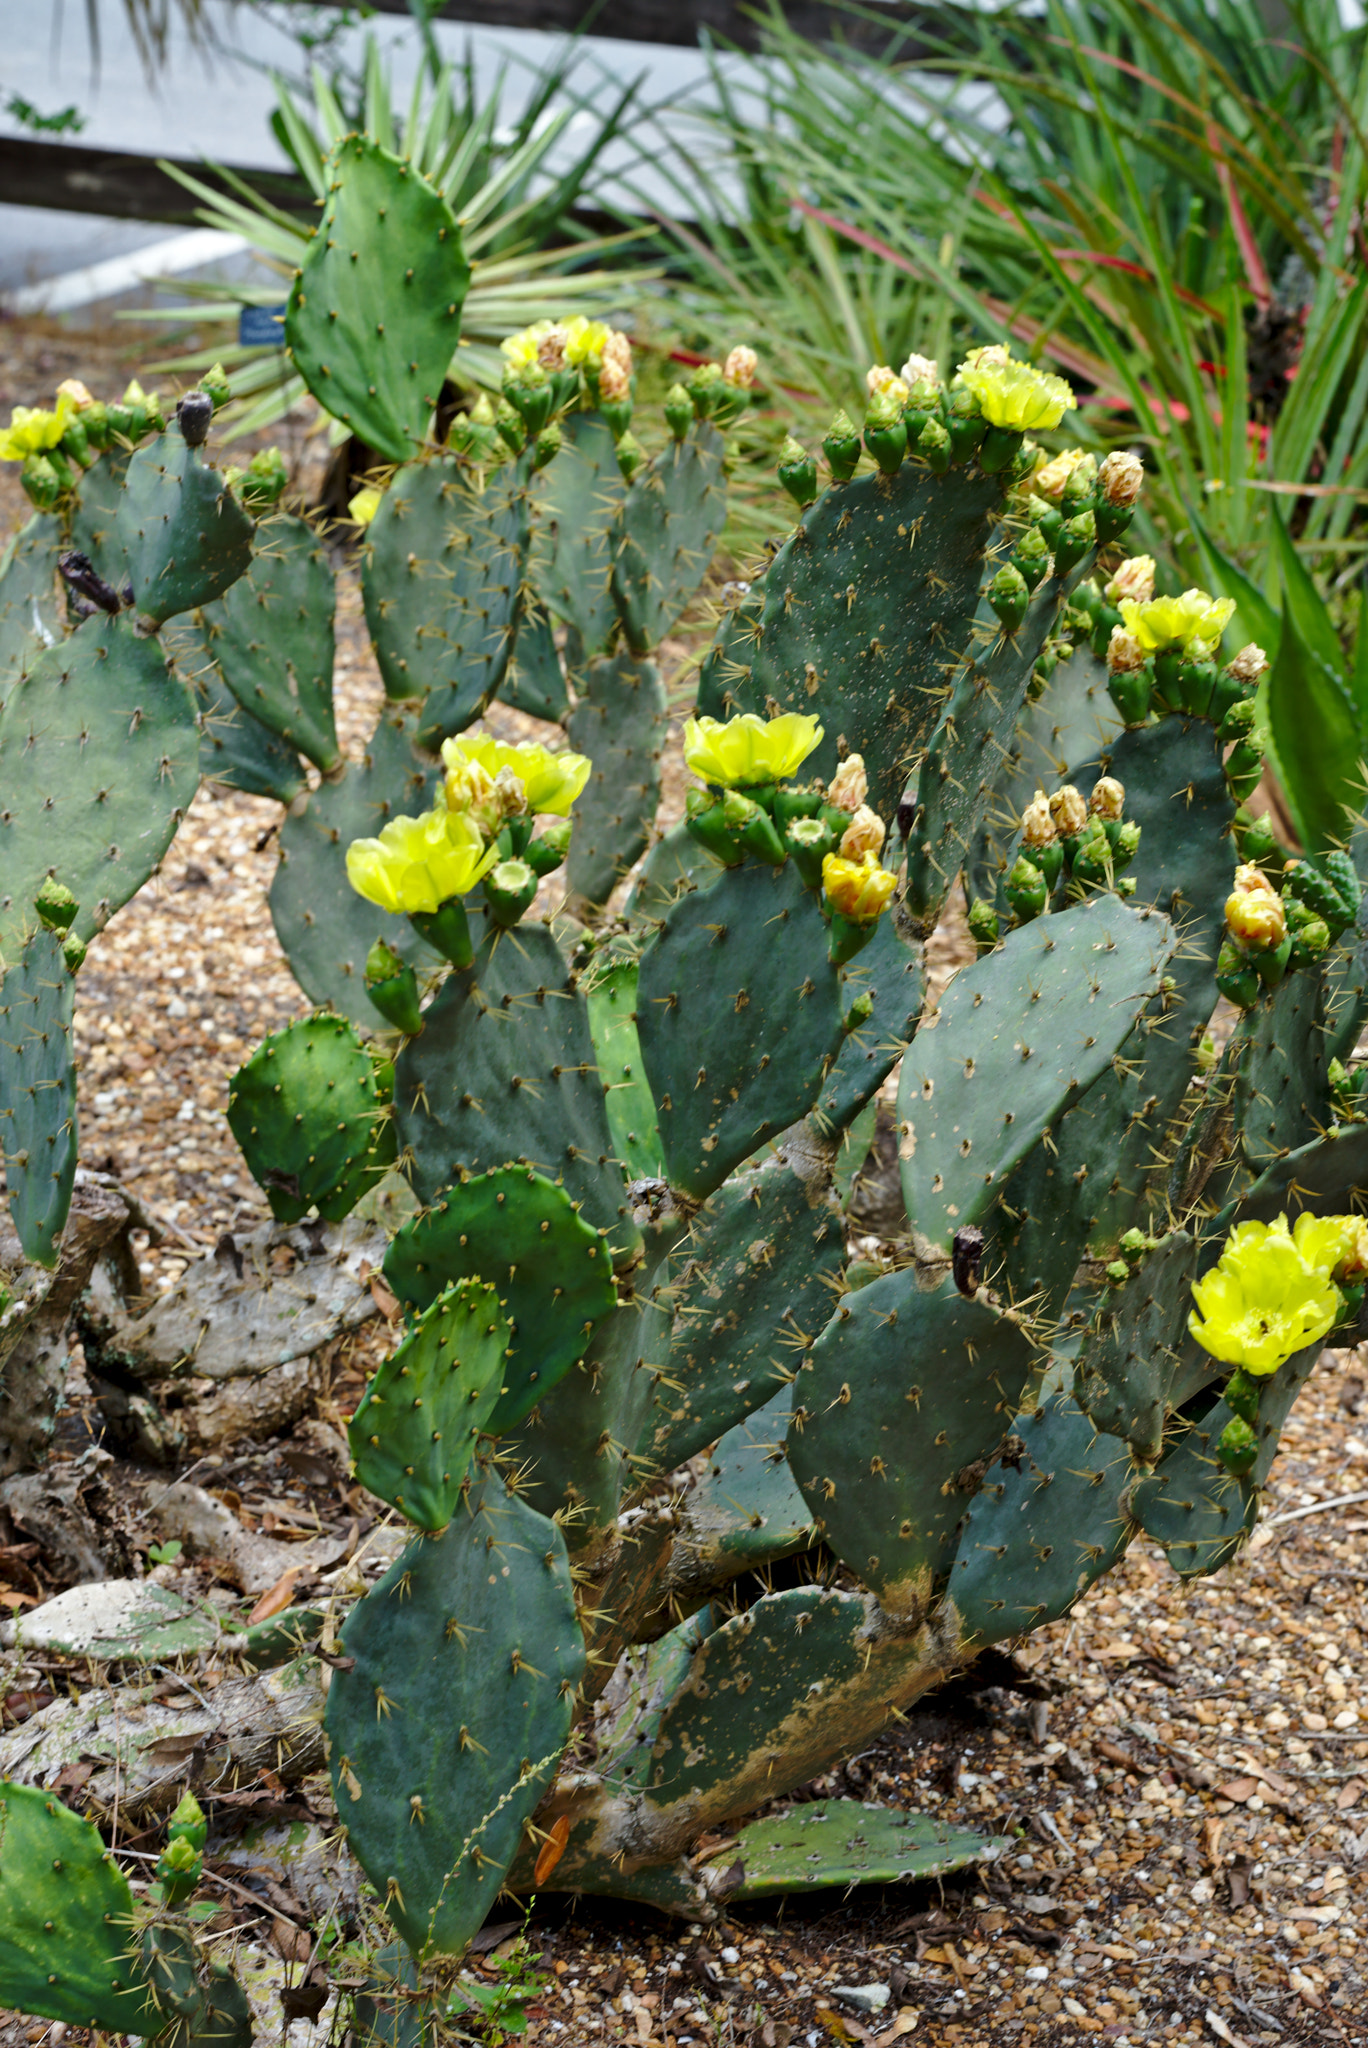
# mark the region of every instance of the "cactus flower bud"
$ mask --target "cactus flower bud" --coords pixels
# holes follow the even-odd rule
[[[1246,1421],[1236,1415],[1229,1421],[1218,1440],[1216,1450],[1219,1461],[1226,1471],[1237,1477],[1246,1474],[1256,1462],[1258,1450],[1258,1440],[1254,1431]]]
[[[694,419],[692,402],[684,385],[677,382],[669,389],[664,404],[664,415],[671,434],[677,442],[683,442]]]
[[[1236,804],[1246,803],[1257,789],[1262,778],[1264,767],[1263,748],[1255,741],[1242,739],[1236,742],[1225,762],[1225,772],[1228,789]]]
[[[1084,559],[1097,544],[1097,531],[1094,511],[1090,509],[1064,521],[1054,546],[1056,575],[1064,575]]]
[[[831,780],[827,793],[828,804],[853,816],[866,802],[868,787],[867,775],[862,754],[853,751],[841,762]]]
[[[1043,790],[1037,789],[1032,800],[1023,811],[1021,833],[1023,846],[1032,852],[1051,844],[1058,838],[1057,830],[1050,803]]]
[[[541,879],[563,865],[568,855],[572,834],[572,822],[568,817],[558,820],[543,831],[539,837],[531,839],[524,849],[523,857]]]
[[[207,1840],[207,1820],[193,1792],[187,1790],[172,1813],[167,1830],[169,1840],[186,1840],[192,1849],[202,1851]]]
[[[521,453],[527,438],[527,431],[521,416],[505,398],[500,401],[495,419],[498,434],[513,454]]]
[[[897,876],[881,866],[872,854],[866,854],[856,862],[834,853],[824,857],[822,873],[824,899],[830,910],[855,923],[873,923],[884,911],[896,890]]]
[[[423,1021],[419,1005],[416,973],[384,940],[377,940],[368,953],[365,965],[365,986],[368,997],[377,1010],[392,1026],[408,1036],[415,1036],[423,1030]]]
[[[864,426],[864,443],[883,474],[894,475],[900,466],[907,449],[907,431],[902,415],[902,398],[896,397],[891,386],[873,396],[866,412]]]
[[[1281,899],[1270,891],[1237,891],[1226,900],[1225,912],[1227,925],[1233,937],[1250,953],[1268,952],[1280,947],[1287,935],[1286,915]]]
[[[868,855],[877,857],[881,852],[885,836],[885,826],[879,815],[863,802],[853,814],[850,824],[842,836],[839,849],[840,856],[846,860],[857,861]]]
[[[1125,788],[1115,777],[1103,776],[1095,784],[1088,803],[1089,813],[1106,821],[1119,820],[1124,816]]]
[[[748,390],[753,387],[758,367],[758,356],[755,350],[745,345],[738,345],[730,350],[722,365],[722,376],[726,383],[739,390]]]
[[[46,456],[34,454],[25,459],[20,480],[26,495],[38,511],[50,511],[59,503],[64,487],[62,480],[50,459]]]
[[[1222,944],[1219,951],[1215,979],[1219,992],[1236,1007],[1242,1010],[1252,1009],[1261,997],[1262,981],[1243,953],[1234,943],[1227,939]]]
[[[967,916],[967,926],[979,957],[994,949],[1000,938],[1000,920],[996,908],[987,899],[977,898],[970,904]]]
[[[906,360],[899,373],[900,379],[912,394],[917,386],[925,386],[929,394],[938,390],[943,384],[938,364],[932,359],[914,353]]]
[[[1029,591],[1033,591],[1047,574],[1050,566],[1050,548],[1038,529],[1029,527],[1013,549],[1011,561],[1021,574]]]
[[[714,410],[724,388],[722,367],[714,362],[707,362],[694,369],[688,381],[688,390],[696,417],[701,419],[710,415]]]
[[[1076,448],[1063,451],[1037,467],[1029,480],[1031,492],[1051,506],[1058,507],[1064,486],[1073,470],[1085,461],[1085,451]]]
[[[1141,604],[1147,603],[1153,598],[1156,567],[1154,558],[1147,556],[1134,556],[1122,562],[1106,584],[1104,594],[1108,602],[1117,606],[1125,599]]]
[[[859,431],[843,408],[835,413],[823,442],[823,450],[834,478],[838,481],[848,481],[858,464],[862,449],[862,443]]]
[[[563,439],[562,430],[558,421],[550,420],[538,433],[535,440],[532,466],[535,471],[545,468],[560,451]],[[620,466],[622,461],[621,450],[622,444],[620,440],[618,444]]]
[[[1030,602],[1030,589],[1020,569],[1009,561],[999,569],[987,587],[987,601],[1009,634],[1015,631],[1025,618]]]
[[[178,1906],[191,1896],[200,1881],[203,1869],[202,1856],[189,1840],[179,1837],[170,1841],[156,1864],[156,1876],[165,1903],[172,1907]]]
[[[1019,856],[1004,880],[1004,893],[1019,925],[1028,922],[1045,912],[1049,899],[1049,886],[1039,867],[1023,855]]]
[[[793,436],[787,436],[781,450],[777,472],[780,483],[801,508],[813,503],[817,495],[817,466],[815,460]]]
[[[34,900],[34,907],[42,924],[51,931],[65,933],[71,925],[79,908],[77,900],[69,889],[51,877],[44,880]]]
[[[950,468],[953,452],[949,431],[939,419],[929,418],[920,429],[915,442],[915,452],[925,461],[934,475],[945,475]]]
[[[1095,458],[1085,453],[1071,468],[1065,479],[1059,495],[1059,508],[1064,518],[1068,520],[1095,506],[1097,474]]]
[[[874,365],[866,371],[866,391],[871,400],[881,397],[886,397],[890,406],[900,411],[907,401],[909,394],[909,384],[897,376],[888,365]]]
[[[68,969],[73,975],[78,972],[86,957],[88,949],[85,941],[74,932],[67,932],[62,948],[64,961]]]
[[[493,923],[507,930],[516,924],[535,898],[538,882],[537,874],[527,862],[514,858],[499,862],[485,878],[484,891]]]
[[[629,431],[618,439],[615,450],[620,471],[624,478],[629,484],[647,459],[645,450],[640,443]]]
[[[1078,835],[1086,828],[1088,817],[1087,803],[1074,785],[1064,785],[1049,797],[1048,802],[1050,813],[1059,834],[1066,837]]]
[[[1098,470],[1097,483],[1099,496],[1110,506],[1120,509],[1130,509],[1136,504],[1143,484],[1144,468],[1140,459],[1132,452],[1115,450],[1106,457]]]

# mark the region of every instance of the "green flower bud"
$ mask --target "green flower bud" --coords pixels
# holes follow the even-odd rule
[[[155,1874],[165,1903],[173,1908],[179,1906],[191,1896],[199,1884],[203,1868],[202,1857],[189,1840],[182,1837],[170,1841],[158,1861]]]
[[[697,366],[689,379],[688,390],[695,417],[702,420],[717,411],[722,401],[729,395],[725,386],[722,367],[713,361]]]
[[[645,450],[633,435],[629,432],[622,435],[616,444],[616,454],[620,472],[629,484],[647,459]]]
[[[29,499],[39,511],[52,511],[61,499],[63,484],[55,466],[46,455],[31,454],[25,460],[20,476],[21,485]]]
[[[785,440],[780,455],[777,472],[780,483],[801,508],[813,502],[817,495],[817,461],[790,435]]]
[[[980,447],[989,428],[975,393],[964,385],[948,393],[946,426],[949,434],[953,461],[963,463]]]
[[[1004,891],[1017,923],[1022,924],[1033,920],[1044,912],[1048,903],[1049,891],[1045,878],[1038,867],[1020,854],[1005,879]]]
[[[231,391],[228,377],[221,363],[216,362],[200,381],[200,387],[211,398],[216,411],[226,404],[231,395]]]
[[[1261,747],[1254,741],[1242,739],[1235,744],[1225,763],[1225,775],[1228,789],[1233,800],[1238,804],[1245,803],[1258,787],[1263,775],[1264,757]]]
[[[168,1822],[168,1841],[186,1840],[194,1850],[203,1851],[207,1840],[207,1819],[192,1791],[186,1790]]]
[[[1130,1276],[1130,1268],[1124,1259],[1118,1259],[1107,1264],[1104,1270],[1105,1277],[1109,1285],[1116,1287],[1124,1285]]]
[[[503,396],[521,419],[526,430],[526,438],[535,440],[550,419],[554,402],[554,391],[545,371],[539,364],[534,363],[506,373],[503,380]]]
[[[1241,1369],[1237,1369],[1232,1375],[1224,1390],[1224,1398],[1231,1411],[1251,1428],[1257,1427],[1261,1386],[1259,1381]]]
[[[1011,469],[1024,442],[1024,431],[1009,428],[990,426],[983,437],[978,454],[979,465],[985,474],[997,474]]]
[[[495,424],[499,435],[513,454],[519,454],[527,441],[527,432],[522,416],[505,398],[500,403],[496,415]]]
[[[780,785],[775,788],[772,809],[772,814],[781,828],[794,819],[815,817],[822,811],[824,800],[823,791],[810,786]]]
[[[923,458],[934,475],[943,475],[949,472],[953,456],[953,451],[950,434],[942,422],[934,418],[928,420],[917,436],[915,452]]]
[[[877,928],[877,919],[855,921],[838,912],[831,912],[829,924],[828,955],[831,963],[838,966],[846,964],[860,952],[873,936]]]
[[[73,975],[77,973],[84,962],[88,949],[85,941],[73,932],[68,932],[63,943],[63,958],[68,969]]]
[[[1055,575],[1065,575],[1091,552],[1096,544],[1096,531],[1094,515],[1090,509],[1064,522],[1055,545]]]
[[[1092,457],[1086,456],[1070,469],[1060,490],[1059,505],[1065,523],[1095,507],[1097,502],[1096,466]]]
[[[69,889],[49,876],[44,881],[34,899],[34,906],[42,923],[47,929],[57,932],[67,932],[76,915],[79,907],[77,900]]]
[[[545,828],[540,836],[529,840],[523,850],[523,857],[539,877],[550,874],[563,865],[570,847],[574,820],[567,817],[556,820]]]
[[[1257,1458],[1258,1440],[1254,1430],[1240,1416],[1234,1416],[1226,1426],[1217,1444],[1217,1457],[1224,1468],[1234,1476],[1242,1476],[1251,1469]]]
[[[1029,591],[1034,591],[1045,575],[1049,567],[1050,551],[1042,535],[1034,528],[1028,528],[1014,548],[1010,560],[1022,577]]]
[[[470,965],[474,956],[474,946],[465,909],[460,899],[456,896],[440,904],[436,912],[409,912],[409,920],[419,935],[456,968],[463,969]]]
[[[987,899],[977,898],[970,904],[967,916],[968,929],[973,940],[979,957],[994,949],[1000,938],[1000,921],[996,908]]]
[[[1020,569],[1009,561],[999,569],[988,586],[986,594],[990,605],[1009,634],[1014,632],[1025,618],[1030,602],[1030,589]]]
[[[903,420],[901,402],[886,392],[881,391],[872,398],[865,414],[864,433],[865,444],[883,474],[892,475],[899,469],[907,449],[907,430]]]
[[[560,451],[563,439],[561,426],[557,420],[551,420],[538,432],[534,447],[533,470],[544,469]]]
[[[842,409],[835,413],[822,445],[824,453],[834,479],[843,482],[852,476],[859,462],[862,445],[859,432],[847,413]]]
[[[690,788],[685,796],[685,829],[718,860],[727,867],[740,866],[744,856],[725,820],[724,803],[702,789]]]
[[[394,1027],[409,1036],[416,1036],[424,1027],[419,1005],[416,973],[384,940],[377,940],[368,953],[365,968],[365,986],[368,997],[380,1014]]]
[[[265,512],[282,497],[288,482],[288,470],[279,448],[274,446],[254,453],[246,469],[231,467],[225,471],[225,479],[246,511],[255,514]]]
[[[1218,957],[1216,979],[1218,990],[1236,1007],[1242,1010],[1252,1009],[1258,1003],[1261,993],[1261,985],[1259,977],[1244,954],[1230,941],[1226,940],[1222,944]]]
[[[1132,1228],[1122,1235],[1118,1245],[1118,1251],[1131,1267],[1143,1260],[1155,1247],[1155,1241],[1137,1228]]]
[[[694,408],[689,393],[682,383],[676,382],[668,391],[664,404],[664,414],[668,428],[676,442],[683,442],[694,420]]]
[[[1320,857],[1322,868],[1335,885],[1345,924],[1356,923],[1363,894],[1363,886],[1351,855],[1340,849],[1334,849]]]
[[[1235,840],[1242,860],[1263,866],[1276,861],[1281,865],[1282,855],[1271,822],[1266,815],[1257,818],[1241,817],[1237,811],[1235,822]]]

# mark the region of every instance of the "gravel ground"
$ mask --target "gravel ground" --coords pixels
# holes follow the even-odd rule
[[[999,1863],[947,1882],[741,1908],[704,1935],[623,1906],[543,1900],[531,1923],[548,1977],[526,2037],[537,2045],[619,2040],[663,2048],[917,2039],[969,2048],[1021,2041],[1049,2048],[1090,2033],[1117,2042],[1368,2043],[1368,1695],[1363,1598],[1368,1569],[1368,1398],[1360,1355],[1327,1352],[1284,1435],[1256,1542],[1230,1572],[1186,1590],[1146,1541],[1062,1623],[1036,1634],[1020,1654],[928,1701],[901,1730],[807,1792],[904,1805],[1012,1838]],[[93,944],[79,982],[80,1111],[84,1159],[132,1186],[166,1237],[140,1249],[148,1292],[164,1291],[188,1259],[267,1213],[223,1121],[228,1076],[261,1037],[304,1009],[265,912],[277,806],[209,788],[200,793],[158,877]],[[102,377],[86,342],[5,327],[0,404],[39,402],[61,376],[78,372],[99,389],[131,373],[127,354]],[[353,580],[344,577],[339,608],[338,723],[353,750],[372,724],[379,697]],[[278,1446],[242,1447],[268,1477],[220,1489],[248,1527],[279,1527],[289,1501],[341,1515],[349,1492],[305,1494]],[[931,942],[937,983],[965,956],[962,928],[950,925]],[[356,1360],[329,1410],[339,1420],[360,1390]],[[676,734],[667,765],[667,804],[679,807],[681,777]],[[8,528],[21,511],[12,477],[1,479],[0,508]],[[678,693],[687,694],[684,644],[668,650]],[[10,2029],[14,2039],[58,2039],[37,2023]],[[297,2021],[289,2048],[324,2039]],[[313,1783],[304,1795],[326,1816],[326,1787]],[[496,708],[495,729],[523,728]],[[20,1572],[7,1603],[26,1602]]]

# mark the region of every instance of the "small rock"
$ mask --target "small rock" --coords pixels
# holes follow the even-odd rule
[[[730,1946],[722,1948],[719,1953],[721,1962],[730,1966],[737,1964],[740,1960],[739,1950]]]
[[[887,2004],[891,1995],[887,1984],[870,1984],[862,1987],[831,1986],[831,1995],[859,2011],[879,2014]]]
[[[1049,1971],[1045,1965],[1037,1965],[1028,1968],[1023,1972],[1026,1982],[1042,1983],[1048,1981]]]

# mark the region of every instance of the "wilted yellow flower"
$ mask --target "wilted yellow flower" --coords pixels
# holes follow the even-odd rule
[[[1014,360],[987,362],[980,356],[978,360],[967,359],[960,367],[956,381],[973,392],[985,417],[993,427],[1026,431],[1055,428],[1067,410],[1077,406],[1072,390],[1064,379]]]
[[[605,357],[599,368],[599,390],[602,400],[611,403],[621,403],[631,396],[631,382],[629,373],[618,359]]]
[[[1228,665],[1228,673],[1243,683],[1256,682],[1271,666],[1264,651],[1256,643],[1249,643],[1240,649]]]
[[[59,390],[54,411],[17,406],[12,409],[10,429],[0,429],[0,460],[22,461],[33,455],[55,448],[59,443],[76,410],[70,395]]]
[[[67,396],[78,413],[90,408],[97,403],[89,390],[81,380],[74,378],[64,380],[58,387],[57,394],[59,402],[63,395]]]
[[[505,338],[499,346],[505,359],[515,370],[524,370],[540,363],[540,352],[543,341],[552,333],[555,323],[544,319]]]
[[[918,354],[911,354],[899,372],[899,379],[910,391],[914,385],[924,385],[938,390],[942,382],[938,364],[934,360]]]
[[[1138,499],[1144,478],[1143,463],[1132,452],[1115,450],[1105,458],[1098,473],[1098,485],[1105,502],[1114,508],[1125,509],[1132,507]]]
[[[723,363],[723,380],[733,388],[748,390],[753,386],[759,360],[755,350],[745,345],[738,345],[730,350]]]
[[[1323,1265],[1311,1263],[1287,1226],[1285,1216],[1270,1225],[1254,1222],[1239,1225],[1231,1232],[1218,1264],[1192,1288],[1196,1308],[1189,1318],[1190,1333],[1212,1356],[1257,1376],[1270,1375],[1298,1351],[1328,1335],[1343,1310],[1342,1298]],[[1310,1219],[1301,1218],[1297,1226],[1307,1250],[1320,1249],[1310,1232],[1301,1229]]]
[[[368,526],[375,516],[381,504],[383,493],[377,486],[365,486],[349,500],[348,511],[353,522],[363,527]]]
[[[885,826],[878,814],[865,804],[861,804],[854,812],[840,842],[839,854],[847,860],[859,860],[867,854],[877,856],[881,851],[885,836]]]
[[[834,807],[844,810],[853,815],[865,802],[868,789],[867,775],[862,753],[852,751],[838,766],[827,792],[827,800]]]
[[[1125,674],[1140,670],[1144,665],[1147,657],[1137,638],[1119,625],[1113,627],[1108,643],[1106,656],[1108,671],[1112,674]]]
[[[1194,642],[1218,642],[1235,610],[1233,600],[1215,600],[1207,592],[1194,588],[1177,597],[1159,597],[1142,604],[1125,598],[1120,605],[1124,625],[1148,654],[1167,651],[1187,651]]]
[[[884,396],[899,407],[905,405],[909,394],[908,384],[900,378],[886,365],[873,365],[866,371],[866,388],[871,399]]]
[[[1084,831],[1087,823],[1088,812],[1086,803],[1078,789],[1072,785],[1064,785],[1048,798],[1049,809],[1057,830],[1061,835],[1072,836]]]
[[[1233,893],[1227,900],[1225,911],[1227,925],[1233,936],[1248,949],[1258,952],[1275,950],[1282,944],[1287,932],[1286,919],[1282,899],[1275,894],[1252,890]]]
[[[442,742],[442,759],[447,771],[448,803],[452,809],[463,808],[471,763],[483,770],[491,785],[496,785],[501,771],[507,769],[521,783],[529,813],[566,816],[584,789],[593,765],[588,758],[571,752],[556,753],[533,742],[511,744],[486,733],[467,733]]]
[[[1027,480],[1031,492],[1053,505],[1058,505],[1065,485],[1074,470],[1093,462],[1093,458],[1083,450],[1075,448],[1063,451],[1042,463]]]
[[[706,782],[725,789],[776,782],[791,776],[822,741],[824,728],[809,714],[786,713],[767,721],[752,713],[743,713],[724,723],[706,716],[686,721],[683,756],[690,770]]]
[[[1234,880],[1234,889],[1236,894],[1260,893],[1268,895],[1276,895],[1277,893],[1265,872],[1254,862],[1237,865]]]
[[[444,902],[468,892],[498,860],[497,847],[486,848],[478,826],[465,814],[436,809],[417,817],[401,816],[390,821],[377,838],[361,838],[348,845],[346,860],[348,879],[356,892],[385,910],[398,913],[433,912]]]
[[[1043,790],[1037,789],[1031,803],[1026,806],[1022,816],[1022,844],[1028,849],[1038,849],[1051,844],[1057,839],[1058,835],[1049,800]]]
[[[1121,820],[1124,810],[1125,792],[1124,785],[1115,777],[1103,776],[1095,784],[1089,800],[1089,813],[1107,820]]]
[[[824,858],[822,868],[823,891],[828,907],[853,922],[866,923],[874,921],[885,909],[897,887],[897,876],[881,866],[873,854],[866,854],[857,862],[829,852]]]
[[[1110,604],[1120,606],[1122,600],[1129,600],[1143,605],[1153,598],[1156,567],[1154,558],[1147,556],[1135,556],[1122,562],[1104,588],[1104,595]]]

